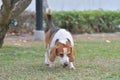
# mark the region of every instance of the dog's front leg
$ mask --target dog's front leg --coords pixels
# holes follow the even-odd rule
[[[45,64],[48,65],[50,66],[48,67],[54,67],[55,66],[53,61],[52,63],[49,59],[49,55],[47,51],[45,54]]]
[[[54,63],[56,56],[56,48],[54,47],[52,48],[50,48],[49,51],[49,67],[51,67],[51,68],[55,66]]]
[[[45,64],[48,65],[50,66],[48,67],[54,67],[55,65],[53,64],[55,63],[49,60],[50,54],[51,49],[49,48],[47,48],[47,50],[45,54]]]
[[[48,65],[49,65],[49,55],[50,49],[48,47],[45,54],[45,64]]]
[[[52,63],[49,59],[49,67],[51,68],[55,67],[55,65],[53,61]]]
[[[48,52],[46,50],[45,57],[45,64],[48,65],[49,65],[49,63]]]
[[[75,69],[74,64],[73,66],[73,62],[69,62],[71,63],[69,65],[70,69]]]

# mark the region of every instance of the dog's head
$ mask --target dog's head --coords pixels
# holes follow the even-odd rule
[[[58,56],[58,57],[60,61],[60,62],[63,66],[64,67],[68,66],[69,62],[73,62],[74,60],[74,53],[75,55],[73,48],[68,40],[67,42],[66,40],[66,44],[60,43],[61,42],[56,42],[56,43],[53,49],[51,50],[50,55],[50,61],[54,61],[56,56]]]

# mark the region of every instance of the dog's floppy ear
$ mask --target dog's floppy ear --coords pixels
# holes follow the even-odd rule
[[[55,59],[57,54],[57,50],[58,46],[57,43],[59,40],[58,38],[55,42],[55,46],[51,49],[50,53],[50,57],[49,58],[51,62],[54,62]]]
[[[74,62],[75,56],[75,52],[72,46],[71,48],[71,54],[69,58],[69,59],[70,62]]]
[[[69,39],[66,43],[66,46],[70,48],[70,52],[71,52],[69,57],[69,61],[72,62],[74,62],[75,54],[74,48],[71,46],[70,40]]]
[[[56,57],[56,46],[52,48],[50,52],[50,57],[49,57],[51,62],[55,62],[54,61]]]

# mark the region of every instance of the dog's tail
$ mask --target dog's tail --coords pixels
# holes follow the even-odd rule
[[[52,12],[50,8],[47,8],[46,11],[46,15],[48,26],[53,29],[55,29],[55,26],[52,19],[52,14],[51,16]]]

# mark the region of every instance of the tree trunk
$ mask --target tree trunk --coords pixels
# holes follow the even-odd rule
[[[2,0],[3,5],[1,6],[0,13],[0,49],[2,47],[4,40],[6,34],[9,28],[9,26],[10,20],[15,18],[24,11],[31,2],[33,0]]]
[[[0,49],[2,47],[4,40],[6,34],[8,29],[10,28],[8,26],[10,25],[0,25]]]

